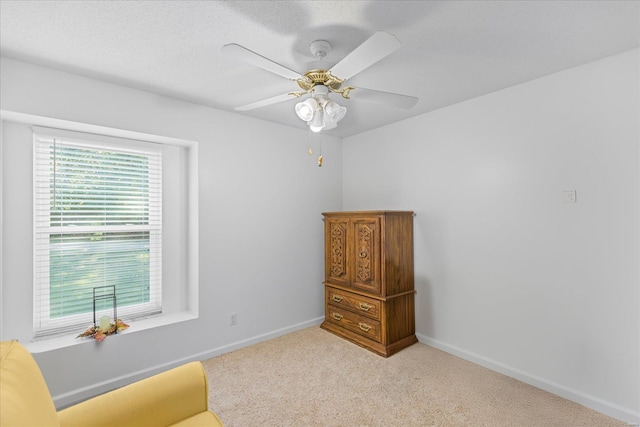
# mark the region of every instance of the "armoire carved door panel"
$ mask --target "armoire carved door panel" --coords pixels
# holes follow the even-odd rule
[[[366,218],[353,220],[352,237],[355,256],[353,256],[354,264],[354,268],[352,280],[352,287],[377,294],[380,293],[380,222],[379,218]]]
[[[348,228],[349,222],[345,219],[329,219],[328,222],[329,231],[326,236],[325,246],[329,249],[326,252],[326,277],[333,283],[346,286],[350,284],[348,257],[348,252],[349,248],[348,241]]]

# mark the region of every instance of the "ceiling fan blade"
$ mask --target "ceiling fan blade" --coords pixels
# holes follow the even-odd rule
[[[220,49],[225,53],[251,64],[291,80],[295,80],[302,77],[299,73],[273,61],[246,48],[237,44],[227,44]]]
[[[401,44],[395,36],[389,33],[382,31],[378,31],[330,69],[331,74],[341,79],[347,80],[400,48]]]
[[[240,111],[247,111],[251,110],[265,106],[274,104],[288,100],[293,98],[294,96],[288,93],[286,94],[279,95],[259,101],[244,105],[244,106],[235,107],[234,109]]]
[[[386,92],[357,87],[353,89],[349,92],[349,98],[352,99],[384,104],[394,106],[399,108],[408,109],[416,105],[419,99],[416,97],[394,93]]]

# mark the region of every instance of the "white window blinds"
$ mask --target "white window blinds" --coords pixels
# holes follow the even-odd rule
[[[144,144],[142,148],[131,142],[124,143],[85,140],[36,132],[34,136],[34,217],[35,226],[34,265],[34,335],[38,336],[82,330],[93,322],[93,288],[115,284],[118,316],[125,321],[162,312],[162,277],[162,152],[152,148],[152,144]],[[97,315],[112,315],[112,301],[97,301]]]

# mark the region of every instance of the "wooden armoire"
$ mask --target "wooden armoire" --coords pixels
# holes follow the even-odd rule
[[[325,234],[325,318],[322,328],[385,357],[389,356],[418,341],[415,335],[413,232],[413,211],[360,211],[323,213]]]

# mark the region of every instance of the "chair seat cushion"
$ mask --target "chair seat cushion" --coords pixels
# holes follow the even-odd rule
[[[193,416],[172,425],[171,427],[224,427],[221,421],[213,412],[208,411]]]

